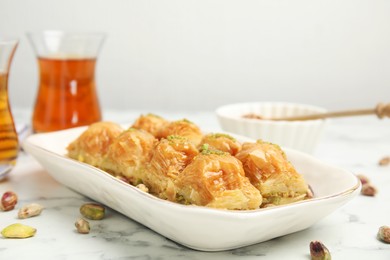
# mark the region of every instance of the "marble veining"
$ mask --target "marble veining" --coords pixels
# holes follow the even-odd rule
[[[19,206],[33,202],[41,203],[45,208],[40,216],[23,220],[16,219],[17,211],[0,212],[0,228],[18,222],[38,228],[34,238],[16,240],[0,238],[0,259],[108,259],[112,260],[131,259],[188,259],[192,260],[203,259],[310,259],[309,244],[311,240],[321,240],[330,249],[333,259],[390,259],[390,244],[386,244],[375,238],[380,225],[390,225],[390,166],[379,166],[378,162],[381,158],[390,154],[390,120],[381,120],[371,117],[360,117],[351,119],[333,119],[327,126],[322,140],[314,155],[325,162],[341,167],[355,173],[365,174],[379,190],[376,197],[359,196],[308,229],[250,246],[221,252],[202,252],[186,248],[162,236],[140,224],[107,207],[107,217],[102,221],[91,221],[91,234],[84,235],[78,234],[74,227],[75,220],[80,217],[79,208],[82,204],[92,200],[58,183],[29,155],[21,153],[15,168],[5,180],[0,181],[0,194],[11,189],[19,194]],[[172,119],[188,118],[202,127],[216,131],[220,130],[215,115],[209,112],[195,113],[188,112],[172,113],[165,112],[159,114]],[[137,117],[140,111],[119,112],[113,111],[105,113],[105,118],[116,121],[126,123],[125,119],[129,122]],[[28,122],[29,118],[23,118],[24,113],[19,112],[17,122]]]

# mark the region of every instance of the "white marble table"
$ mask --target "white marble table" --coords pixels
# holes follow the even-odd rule
[[[45,208],[42,214],[38,217],[22,220],[17,219],[17,210],[6,212],[0,212],[0,229],[12,223],[20,222],[37,228],[37,233],[33,238],[23,239],[8,239],[0,238],[0,259],[203,259],[309,259],[309,243],[313,240],[320,240],[330,249],[333,259],[390,259],[390,245],[377,240],[376,233],[381,225],[390,225],[390,166],[379,166],[378,162],[381,158],[390,154],[390,120],[381,120],[371,117],[361,117],[345,119],[333,119],[326,129],[324,137],[314,155],[323,161],[369,177],[378,190],[377,197],[368,197],[360,195],[347,204],[308,229],[258,244],[230,251],[216,252],[201,252],[186,248],[171,241],[109,208],[105,219],[101,221],[91,221],[91,232],[85,236],[75,232],[74,223],[79,216],[79,207],[89,199],[56,182],[33,158],[21,152],[16,166],[6,179],[0,182],[0,194],[11,189],[19,195],[19,205],[35,202],[42,204]],[[185,117],[206,129],[219,131],[218,122],[212,112],[197,113],[189,112],[172,113],[168,112],[142,111],[114,112],[105,113],[104,118],[122,123],[131,122],[142,112],[153,112],[173,120]],[[29,113],[17,110],[14,113],[17,123],[29,122]]]

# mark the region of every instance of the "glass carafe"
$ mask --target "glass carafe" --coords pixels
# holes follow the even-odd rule
[[[8,85],[9,71],[12,59],[18,44],[18,40],[12,39],[4,39],[0,38],[0,179],[2,179],[12,168],[15,165],[19,149],[18,137],[15,126],[10,106],[8,92]]]

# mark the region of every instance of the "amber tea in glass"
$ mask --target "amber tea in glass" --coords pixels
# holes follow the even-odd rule
[[[34,132],[44,132],[60,130],[68,128],[90,124],[101,120],[101,115],[95,80],[95,68],[98,52],[104,38],[103,34],[75,33],[69,33],[54,31],[50,31],[37,34],[28,34],[29,37],[38,57],[39,71],[39,86],[34,109],[32,122]]]
[[[4,177],[12,168],[15,165],[19,149],[18,137],[10,107],[8,93],[8,78],[10,65],[18,43],[18,41],[11,39],[0,39],[0,179]]]
[[[100,120],[101,116],[96,90],[94,73],[96,60],[95,58],[52,58],[38,57],[40,72],[40,84],[33,116],[33,127],[37,132],[58,130],[81,125],[87,125]]]

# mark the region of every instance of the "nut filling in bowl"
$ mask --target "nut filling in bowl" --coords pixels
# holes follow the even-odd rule
[[[260,139],[269,142],[275,143],[284,147],[292,148],[298,150],[309,153],[313,153],[321,137],[327,120],[323,119],[299,121],[279,121],[269,120],[266,118],[278,118],[292,116],[297,116],[322,113],[327,111],[323,108],[309,105],[279,102],[254,102],[250,103],[239,103],[222,106],[216,109],[216,114],[222,129],[225,131],[249,137],[255,139]]]

